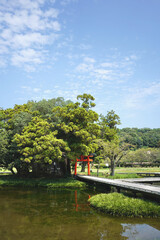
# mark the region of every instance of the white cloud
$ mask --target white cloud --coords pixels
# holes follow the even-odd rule
[[[76,71],[84,73],[82,72],[88,72],[93,71],[94,67],[93,68],[93,64],[87,63],[83,63],[79,64],[76,68]]]
[[[12,1],[6,0],[1,0],[0,5],[0,59],[4,59],[5,64],[12,64],[18,66],[24,66],[25,63],[25,69],[35,69],[34,63],[36,65],[42,63],[46,55],[46,51],[45,50],[48,45],[53,44],[58,37],[61,29],[61,25],[58,19],[59,14],[59,10],[53,7],[55,1],[51,0],[16,0]],[[22,61],[22,64],[19,62]]]
[[[133,74],[134,72],[134,67],[135,63],[136,55],[132,55],[132,61],[129,59],[131,59],[130,55],[127,57],[119,56],[119,54],[116,58],[116,62],[115,59],[115,55],[114,58],[112,56],[108,56],[106,62],[105,59],[94,59],[96,58],[86,56],[82,58],[80,55],[79,58],[80,63],[76,66],[75,67],[75,73],[77,74],[77,78],[81,79],[90,79],[90,84],[92,84],[103,87],[108,81],[108,83],[112,81],[113,82],[117,84],[121,84],[126,81],[128,81]]]
[[[75,3],[79,1],[77,0],[62,0],[61,3],[61,5],[65,6],[66,5],[70,4],[71,3]]]
[[[92,48],[93,47],[89,44],[85,44],[81,43],[79,46],[80,49],[83,50],[88,50]]]
[[[26,34],[18,34],[14,35],[13,40],[12,38],[11,43],[13,46],[14,47],[18,49],[19,48],[26,48],[34,45],[35,47],[35,45],[40,46],[42,46],[48,43],[49,39],[49,36],[45,35],[43,35],[40,33],[30,33]]]
[[[97,62],[96,61],[94,58],[86,57],[84,58],[84,62],[93,63]]]
[[[18,52],[17,52],[13,55],[12,60],[13,65],[19,65],[23,63],[31,62],[36,63],[41,63],[42,61],[41,59],[41,55],[40,51],[39,53],[33,49],[26,49],[22,50]]]
[[[124,104],[127,108],[131,109],[141,109],[148,108],[148,107],[156,105],[159,106],[160,102],[160,82],[153,82],[148,86],[142,87],[138,86],[134,88],[128,89],[128,93],[126,95],[124,100]]]
[[[100,64],[101,67],[108,68],[114,68],[118,67],[118,64],[115,62],[104,62]]]
[[[44,90],[44,92],[45,94],[49,94],[53,92],[49,89],[48,90]]]
[[[41,89],[39,88],[35,88],[34,87],[33,92],[36,92],[34,93],[40,92]]]
[[[100,69],[96,69],[93,71],[99,75],[108,75],[112,73],[112,70]]]
[[[130,56],[130,59],[133,60],[137,60],[139,58],[137,56],[133,54],[133,55]]]
[[[0,56],[0,67],[5,67],[6,65],[6,61],[2,58]]]
[[[21,88],[27,91],[31,91],[32,88],[28,86],[22,86]]]
[[[36,65],[39,64],[43,63],[44,59],[44,53],[40,51],[39,52],[34,50],[35,49],[30,48],[29,49],[25,49],[18,51],[14,52],[12,55],[11,62],[13,66],[22,67],[23,67],[26,72],[32,72],[36,70]]]

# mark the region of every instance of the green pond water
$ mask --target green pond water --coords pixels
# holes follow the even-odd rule
[[[89,197],[95,194],[95,192],[88,190],[83,191],[79,190],[61,190],[49,191],[41,189],[36,190],[19,188],[0,188],[0,239],[5,240],[86,240],[119,240],[123,239],[134,240],[160,240],[160,219],[140,219],[118,218],[112,217],[98,212],[89,206],[87,201]]]

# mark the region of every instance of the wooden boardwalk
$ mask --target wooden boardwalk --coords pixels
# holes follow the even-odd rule
[[[160,198],[160,188],[159,186],[155,186],[145,185],[145,184],[126,181],[128,179],[123,180],[115,179],[100,178],[98,177],[77,175],[76,178],[79,180],[92,183],[97,183],[104,184],[107,186],[112,186],[117,188],[119,192],[120,188],[121,189],[129,190],[134,192],[138,192],[149,195],[153,197],[157,197]]]
[[[127,182],[143,183],[160,183],[160,177],[146,177],[142,178],[136,178],[122,179],[120,180]]]

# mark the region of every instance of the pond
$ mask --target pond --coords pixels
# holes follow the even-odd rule
[[[98,212],[89,206],[87,199],[96,193],[91,190],[84,190],[86,191],[78,190],[61,190],[49,191],[42,189],[35,190],[31,189],[15,188],[0,188],[0,233],[1,239],[6,240],[65,240],[124,240],[126,239],[131,240],[160,240],[160,219],[140,219],[118,218],[112,217]]]

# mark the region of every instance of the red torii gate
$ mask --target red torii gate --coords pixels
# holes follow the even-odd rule
[[[90,162],[94,160],[89,158],[94,156],[92,155],[85,156],[81,155],[80,158],[81,159],[76,159],[75,166],[75,175],[77,175],[77,162],[87,162],[88,168],[88,175],[90,175]]]

